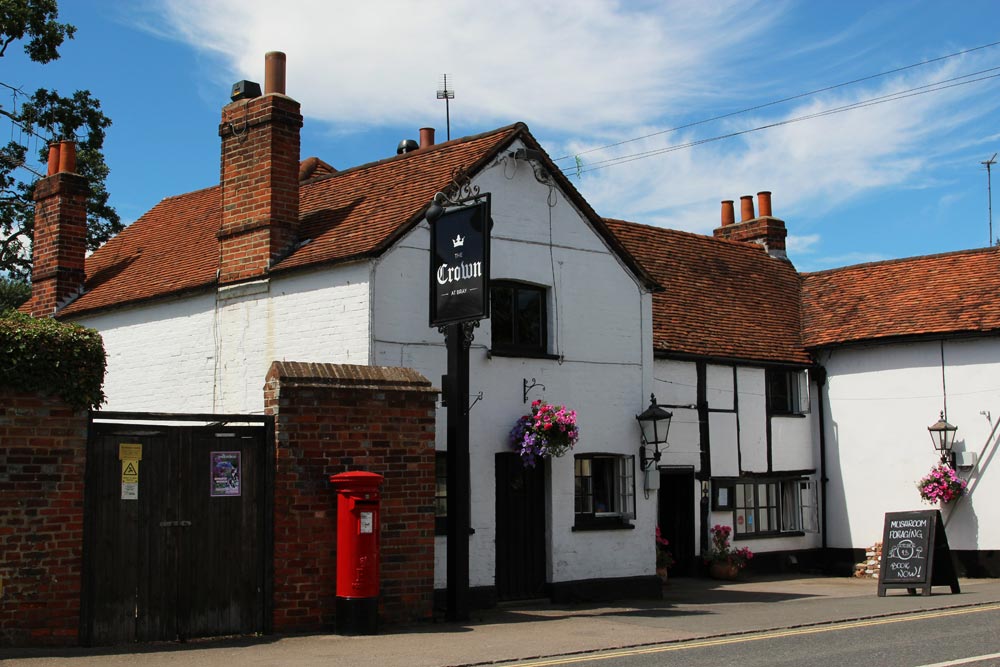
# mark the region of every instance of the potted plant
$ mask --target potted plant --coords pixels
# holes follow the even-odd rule
[[[946,463],[942,463],[931,469],[930,473],[919,481],[917,485],[922,500],[930,504],[941,502],[947,503],[962,496],[965,492],[967,485],[966,480],[960,478],[956,470]]]
[[[656,556],[656,572],[663,582],[667,582],[669,568],[672,567],[675,562],[671,552],[667,548],[670,542],[662,536],[660,527],[657,524],[655,532]]]
[[[579,433],[576,422],[576,411],[568,410],[563,406],[554,406],[540,400],[532,401],[531,414],[520,417],[509,434],[512,448],[519,453],[525,467],[534,467],[538,457],[559,457],[571,450],[578,440]]]
[[[709,569],[710,576],[717,579],[735,579],[740,571],[747,566],[748,562],[753,558],[753,553],[747,546],[735,550],[730,543],[731,527],[717,524],[711,529],[712,545],[709,551],[702,556]]]

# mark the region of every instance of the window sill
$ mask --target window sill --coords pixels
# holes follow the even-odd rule
[[[435,531],[435,536],[447,536],[447,527],[442,523],[438,523],[436,520]],[[474,528],[470,527],[469,532],[470,536],[475,534],[476,532]],[[441,519],[444,517],[436,517],[436,519]]]
[[[745,533],[733,536],[734,541],[742,541],[762,539],[770,539],[792,537],[801,537],[807,534],[803,531],[789,531],[785,532],[777,532],[763,533],[747,534]]]
[[[805,418],[809,416],[809,413],[790,413],[776,412],[771,415],[772,417],[791,418]]]
[[[607,531],[612,530],[634,530],[636,525],[621,521],[609,521],[607,522],[588,523],[582,524],[575,524],[570,531],[575,532]]]
[[[557,360],[561,357],[557,355],[540,352],[490,349],[487,352],[488,358],[496,357],[511,358],[525,358],[540,359]]]

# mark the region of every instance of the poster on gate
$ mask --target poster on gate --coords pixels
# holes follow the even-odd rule
[[[211,483],[211,497],[241,496],[241,451],[212,451],[211,456],[211,469],[210,473]]]

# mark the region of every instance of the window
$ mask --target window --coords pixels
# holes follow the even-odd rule
[[[634,456],[594,454],[592,455],[576,455],[575,460],[575,528],[593,528],[623,526],[632,526],[629,522],[635,514]]]
[[[493,283],[491,290],[491,302],[492,352],[527,355],[543,355],[547,353],[546,310],[546,293],[544,288],[520,283],[498,282]]]
[[[748,482],[738,482],[733,485],[734,495],[733,509],[735,536],[741,538],[788,533],[818,532],[819,528],[816,483],[810,480],[796,479],[792,480],[764,480]]]
[[[805,414],[810,411],[809,386],[808,370],[787,370],[773,369],[767,371],[766,376],[768,402],[772,414],[789,414],[796,415]]]
[[[435,533],[439,535],[443,535],[447,533],[447,452],[441,451],[435,452]]]

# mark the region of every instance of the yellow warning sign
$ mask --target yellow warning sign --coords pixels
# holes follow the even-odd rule
[[[137,461],[142,460],[142,443],[119,443],[119,459],[123,461],[128,460]]]
[[[122,460],[122,483],[129,483],[138,484],[138,460]]]

